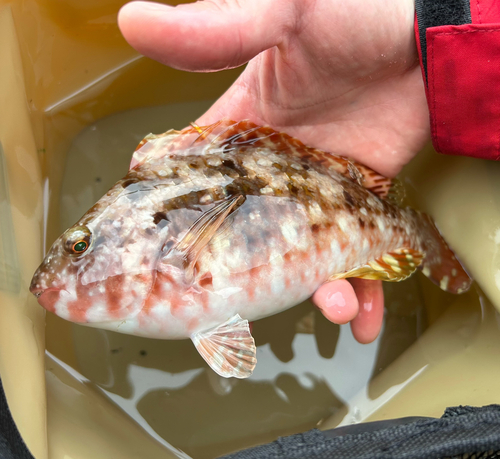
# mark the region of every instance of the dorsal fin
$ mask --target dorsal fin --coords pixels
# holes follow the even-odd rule
[[[309,159],[313,162],[317,162],[332,169],[369,190],[381,198],[386,199],[393,188],[393,180],[383,176],[368,167],[347,158],[304,145],[301,141],[285,133],[277,131],[267,126],[259,126],[247,120],[236,122],[228,119],[224,119],[212,125],[204,127],[187,128],[181,133],[190,133],[194,130],[199,134],[192,144],[198,144],[206,142],[210,148],[222,149],[226,151],[246,146],[259,147],[267,147],[276,151],[283,151],[288,150],[297,157],[303,159]]]
[[[142,139],[136,148],[133,154],[129,168],[132,169],[138,166],[138,165],[155,157],[165,154],[165,149],[161,147],[157,144],[161,143],[163,145],[171,143],[173,140],[179,136],[180,132],[172,129],[162,134],[156,135],[151,133]]]
[[[192,143],[193,146],[206,143],[209,148],[221,149],[227,152],[237,148],[241,148],[246,146],[261,147],[267,146],[272,149],[279,151],[287,148],[288,146],[278,141],[281,136],[290,137],[285,134],[280,133],[267,126],[259,126],[247,120],[236,122],[228,119],[224,119],[207,127],[201,127],[202,131],[199,135]],[[189,132],[189,127],[188,130],[183,130],[182,133]]]
[[[196,124],[197,123],[191,122],[190,121],[190,125],[201,134],[202,132],[203,134],[203,129]]]
[[[401,193],[402,187],[395,186],[397,182],[401,186],[400,182],[381,175],[372,169],[368,167],[349,159],[327,153],[327,162],[331,162],[331,167],[337,172],[350,179],[367,189],[382,199],[390,199],[393,203],[397,203],[402,200]]]
[[[149,135],[139,144],[134,155],[133,163],[136,164],[148,158],[175,153],[179,155],[181,151],[195,147],[201,148],[208,153],[213,148],[226,152],[247,147],[260,148],[268,148],[275,151],[285,152],[300,161],[310,161],[312,165],[319,163],[366,188],[381,198],[386,199],[393,184],[392,180],[353,160],[304,145],[301,141],[283,132],[279,132],[268,126],[260,126],[248,120],[236,122],[229,119],[222,119],[216,123],[206,126],[199,126],[193,123],[181,131],[170,130],[160,135]]]

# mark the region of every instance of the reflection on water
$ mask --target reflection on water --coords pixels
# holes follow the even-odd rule
[[[276,436],[298,432],[315,427],[318,422],[333,415],[339,409],[345,411],[344,404],[365,386],[370,379],[376,359],[378,343],[363,346],[355,342],[348,327],[339,327],[326,321],[310,302],[253,324],[258,350],[258,364],[250,380],[223,379],[208,368],[189,340],[177,341],[153,340],[73,325],[73,336],[79,369],[82,374],[106,391],[107,395],[138,421],[144,420],[158,434],[172,444],[196,458],[215,457],[233,449],[273,440]],[[334,352],[333,357],[323,358],[318,351],[318,341],[325,343],[324,352]]]
[[[258,364],[252,377],[247,380],[227,380],[219,377],[208,368],[190,341],[161,341],[131,336],[70,324],[50,314],[47,329],[47,346],[49,351],[86,377],[149,432],[153,432],[173,445],[196,458],[211,458],[239,448],[273,440],[277,437],[313,428],[322,420],[332,415],[345,413],[356,394],[368,387],[369,381],[414,342],[424,329],[425,319],[422,296],[418,281],[415,277],[402,284],[385,284],[386,312],[383,334],[370,346],[356,343],[348,326],[340,327],[330,323],[308,302],[282,313],[254,323],[253,334],[256,340]],[[182,128],[207,106],[208,102],[145,109],[122,113],[100,121],[83,131],[75,140],[68,154],[61,198],[61,232],[76,221],[118,179],[125,174],[133,150],[140,139],[151,130],[158,133],[172,127]]]
[[[162,436],[178,444],[180,448],[190,453],[195,457],[213,457],[232,449],[232,445],[249,446],[254,442],[264,442],[271,441],[286,428],[295,431],[306,430],[341,404],[332,393],[326,382],[310,376],[310,387],[303,387],[293,375],[282,373],[272,384],[264,382],[245,380],[234,386],[229,394],[222,396],[207,390],[208,373],[202,372],[183,388],[171,390],[160,389],[152,390],[145,394],[137,404],[138,411],[147,419],[152,427]],[[324,407],[318,406],[317,401],[320,397],[324,401]],[[265,411],[257,400],[266,400]],[[174,417],[165,417],[164,413],[179,413]]]

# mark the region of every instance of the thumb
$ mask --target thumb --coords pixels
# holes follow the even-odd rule
[[[191,71],[213,71],[236,67],[245,63],[266,49],[279,45],[292,21],[286,21],[293,17],[293,2],[286,0],[213,0],[180,5],[173,7],[156,3],[139,1],[126,4],[119,12],[118,23],[121,31],[127,41],[139,52],[174,68]]]

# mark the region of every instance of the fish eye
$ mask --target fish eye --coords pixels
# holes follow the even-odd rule
[[[73,245],[72,250],[75,253],[83,253],[88,248],[88,244],[86,241],[82,240],[79,241]]]
[[[64,247],[66,251],[69,255],[80,255],[87,251],[91,245],[92,235],[90,231],[87,227],[81,226],[69,229],[64,236]]]

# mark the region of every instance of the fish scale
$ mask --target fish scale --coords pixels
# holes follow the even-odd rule
[[[302,302],[326,281],[351,277],[397,281],[405,279],[418,267],[444,290],[459,293],[469,287],[470,279],[429,218],[413,209],[399,207],[391,198],[393,182],[360,164],[305,145],[286,134],[245,121],[222,120],[208,127],[192,126],[183,130],[147,136],[135,151],[129,172],[71,228],[55,242],[33,278],[31,288],[42,306],[66,319],[92,326],[148,337],[168,339],[190,338],[209,365],[222,376],[249,377],[255,365],[255,345],[247,323],[274,314]]]

